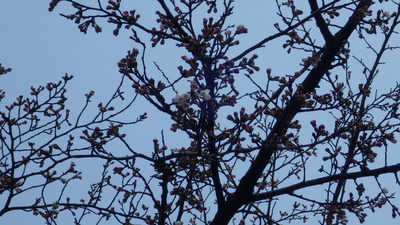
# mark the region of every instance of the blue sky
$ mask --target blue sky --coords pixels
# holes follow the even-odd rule
[[[51,81],[56,81],[66,73],[73,75],[77,78],[69,88],[74,92],[84,93],[99,86],[106,89],[112,89],[111,83],[117,84],[118,72],[116,63],[124,56],[127,50],[126,46],[127,40],[121,37],[114,37],[109,31],[98,35],[91,32],[86,35],[78,31],[75,24],[59,16],[57,12],[48,12],[48,1],[19,1],[9,1],[2,5],[0,26],[2,30],[0,59],[3,65],[13,68],[13,72],[1,78],[3,83],[10,84],[3,88],[11,95],[26,93],[31,85],[36,86]],[[104,85],[106,83],[111,85]]]

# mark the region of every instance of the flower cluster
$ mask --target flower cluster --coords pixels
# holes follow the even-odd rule
[[[181,95],[177,94],[173,99],[172,102],[178,106],[176,107],[182,107],[186,105],[186,103],[188,103],[191,97],[191,94],[189,93],[185,93]],[[201,91],[200,92],[198,96],[204,100],[207,101],[211,99],[210,91],[209,89],[205,89]]]
[[[173,103],[177,105],[177,106],[181,106],[181,107],[185,105],[189,100],[191,96],[190,95],[189,93],[185,93],[181,95],[177,94],[173,99]]]

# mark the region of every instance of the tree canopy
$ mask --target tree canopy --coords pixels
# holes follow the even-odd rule
[[[127,35],[132,41],[132,46],[127,46],[127,55],[118,62],[120,78],[119,85],[111,97],[99,103],[92,100],[96,90],[88,92],[82,99],[85,104],[80,108],[68,105],[68,84],[73,77],[67,74],[58,82],[32,88],[29,97],[19,96],[15,102],[4,104],[4,91],[0,90],[0,150],[0,216],[13,211],[27,212],[42,217],[47,224],[57,224],[68,219],[76,224],[116,224],[212,224],[283,224],[307,222],[326,225],[363,223],[380,207],[394,218],[400,215],[395,192],[400,186],[398,175],[400,170],[399,155],[396,145],[400,127],[400,85],[388,81],[384,68],[399,66],[396,59],[388,58],[388,54],[397,54],[400,2],[384,0],[269,1],[265,10],[274,14],[264,15],[260,9],[245,13],[236,6],[243,1],[225,0],[158,0],[145,2],[146,8],[126,0],[91,1],[71,0],[51,0],[48,11],[54,11],[63,5],[61,16],[75,23],[81,32],[110,32],[114,35]],[[151,61],[151,56],[164,50],[164,62]],[[244,19],[259,12],[266,21]],[[0,64],[0,74],[12,73],[12,69]],[[151,138],[140,133],[145,130],[151,130]],[[161,121],[169,124],[167,129],[160,128]]]

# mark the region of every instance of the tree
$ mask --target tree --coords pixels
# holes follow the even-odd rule
[[[74,11],[62,16],[75,22],[84,34],[92,27],[96,33],[103,29],[98,20],[105,19],[114,26],[113,34],[118,35],[124,29],[130,32],[135,45],[118,64],[121,75],[120,85],[110,100],[99,104],[97,112],[87,119],[94,91],[86,94],[86,103],[82,109],[66,109],[66,86],[72,77],[66,74],[62,81],[33,89],[29,98],[20,97],[1,112],[1,162],[0,193],[6,197],[0,211],[0,215],[17,210],[24,210],[43,217],[48,224],[56,224],[58,217],[69,212],[76,224],[84,224],[84,218],[94,216],[99,223],[105,220],[117,221],[122,224],[286,224],[291,221],[307,221],[313,216],[322,224],[346,224],[357,219],[363,223],[369,213],[384,206],[391,210],[395,219],[400,213],[387,186],[398,187],[400,166],[394,159],[396,138],[399,132],[399,112],[400,86],[378,88],[385,54],[399,47],[393,45],[399,24],[400,4],[394,1],[344,0],[296,2],[275,0],[276,19],[265,26],[269,34],[249,46],[240,43],[250,34],[247,24],[232,24],[231,19],[236,16],[233,0],[216,1],[210,0],[154,1],[155,21],[141,20],[139,9],[125,9],[127,3],[120,0],[100,1],[87,6],[84,1],[51,0],[49,10],[53,11],[60,3],[70,3]],[[147,101],[155,110],[171,119],[170,132],[162,132],[160,138],[153,140],[152,149],[132,147],[140,138],[129,134],[129,126],[140,126],[148,115],[133,111],[136,118],[132,120],[132,104],[141,99]],[[177,52],[184,50],[181,66],[164,71],[157,63],[149,64],[145,54],[175,43]],[[281,46],[287,57],[298,58],[297,67],[280,68],[286,75],[274,72],[277,68],[261,62],[270,43]],[[77,165],[88,161],[97,166],[98,175],[83,193],[75,193],[73,187],[87,185],[85,171],[77,170]],[[35,201],[21,203],[15,200],[25,195],[35,196]],[[170,136],[181,141],[171,147],[168,143]],[[149,66],[158,69],[158,76],[149,72]],[[362,50],[368,50],[368,58],[359,57]],[[1,74],[11,71],[2,67]]]

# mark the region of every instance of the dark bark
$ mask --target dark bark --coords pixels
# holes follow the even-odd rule
[[[266,167],[270,161],[271,157],[279,142],[279,138],[286,134],[288,126],[299,111],[304,100],[296,96],[296,92],[294,96],[287,106],[282,110],[282,115],[277,121],[273,128],[261,147],[259,152],[256,158],[246,173],[241,180],[236,190],[227,200],[225,206],[219,209],[210,225],[219,225],[228,224],[229,222],[240,208],[247,203],[247,200],[252,198],[255,185]],[[334,36],[332,41],[326,44],[321,55],[321,60],[310,72],[302,83],[302,87],[298,89],[297,94],[302,93],[311,93],[318,85],[323,76],[332,68],[332,64],[335,60],[335,57],[344,45],[347,40],[356,28],[363,17],[366,10],[371,5],[372,1],[370,0],[361,0],[357,6],[352,15],[344,26]]]

